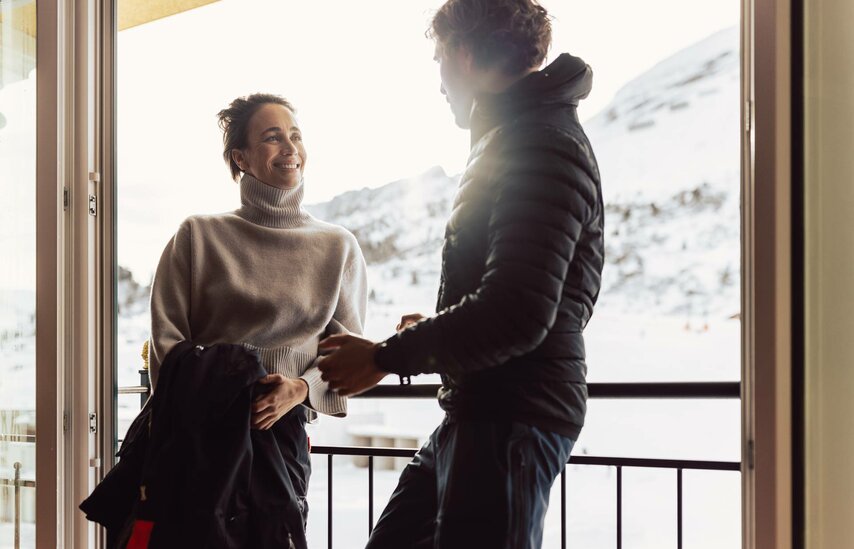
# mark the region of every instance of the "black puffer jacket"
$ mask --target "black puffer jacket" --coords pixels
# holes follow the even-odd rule
[[[162,365],[156,391],[130,427],[120,451],[118,463],[80,506],[89,519],[107,527],[108,548],[145,547],[152,549],[190,548],[221,549],[307,548],[300,497],[306,493],[310,465],[304,425],[305,413],[302,405],[292,410],[267,431],[250,430],[251,404],[258,392],[257,381],[266,375],[257,354],[238,345],[222,344],[204,348],[185,341],[174,346]]]
[[[593,150],[577,119],[576,106],[591,90],[592,70],[580,59],[564,54],[546,68],[526,77],[501,94],[479,98],[472,117],[472,149],[446,230],[437,315],[387,340],[378,351],[376,361],[383,370],[404,375],[438,372],[444,375],[439,404],[448,412],[463,417],[520,421],[576,439],[583,424],[586,405],[584,331],[599,293],[603,263],[603,207],[599,173]]]

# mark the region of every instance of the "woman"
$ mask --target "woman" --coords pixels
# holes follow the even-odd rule
[[[343,228],[317,220],[302,207],[304,173],[307,157],[293,106],[280,96],[256,94],[236,99],[218,114],[224,145],[223,156],[240,188],[242,207],[230,213],[192,216],[184,221],[163,252],[153,283],[151,299],[152,334],[151,378],[156,390],[159,366],[170,349],[182,339],[199,344],[238,343],[256,351],[269,375],[260,381],[270,388],[252,404],[252,428],[271,429],[293,450],[285,458],[305,516],[305,499],[310,466],[305,428],[306,408],[338,417],[346,415],[346,400],[328,389],[316,366],[318,342],[326,335],[347,332],[362,333],[366,307],[366,267],[355,237]]]

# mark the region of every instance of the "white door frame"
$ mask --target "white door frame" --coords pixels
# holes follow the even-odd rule
[[[38,294],[37,407],[39,436],[37,445],[39,548],[92,546],[97,538],[75,507],[111,464],[115,412],[114,345],[114,235],[112,231],[115,200],[115,0],[38,0],[38,113]],[[742,67],[742,289],[743,547],[785,549],[792,547],[791,339],[792,335],[791,238],[791,143],[790,0],[743,0]],[[71,206],[64,214],[60,206],[64,180],[71,191]],[[84,209],[89,193],[98,201],[98,215],[91,219]],[[89,413],[98,413],[98,434],[89,433]],[[63,412],[67,414],[68,433],[62,439]],[[43,525],[57,523],[54,538]],[[66,481],[57,482],[61,470]]]
[[[93,547],[96,530],[76,507],[89,494],[102,473],[102,450],[97,444],[97,434],[104,431],[98,396],[99,349],[103,348],[95,315],[104,294],[99,287],[98,235],[103,226],[96,151],[97,71],[98,34],[95,25],[96,6],[92,0],[37,0],[37,248],[36,431],[36,545],[38,549]],[[94,199],[95,216],[90,214],[90,197]]]

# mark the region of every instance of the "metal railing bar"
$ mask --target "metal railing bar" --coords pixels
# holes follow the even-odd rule
[[[740,462],[664,459],[611,457],[579,455],[570,457],[569,464],[574,465],[589,465],[652,468],[733,471],[740,471]],[[323,455],[327,454],[334,455],[390,457],[413,457],[418,450],[413,448],[363,447],[357,446],[312,446],[311,453]]]
[[[677,549],[682,549],[683,545],[683,469],[678,467],[677,472]]]
[[[567,512],[566,507],[566,472],[565,468],[561,472],[560,476],[561,496],[560,508],[561,514],[561,548],[566,549],[566,516]]]
[[[34,480],[18,480],[18,486],[28,488],[35,488],[36,484]],[[0,478],[0,486],[5,486],[14,487],[16,481],[13,479]]]
[[[736,399],[740,398],[740,382],[640,382],[636,383],[587,383],[589,398],[626,399]],[[377,386],[352,398],[435,398],[441,385],[437,384],[390,385]],[[150,387],[143,385],[118,387],[118,394],[134,394],[147,395]]]
[[[368,518],[369,522],[368,529],[369,537],[372,532],[374,522],[373,521],[374,495],[374,456],[369,456],[368,459],[369,492],[369,509]]]
[[[616,497],[616,509],[617,513],[616,522],[617,549],[621,549],[622,545],[622,466],[618,465],[616,467],[617,476],[616,481],[616,488],[617,492]]]
[[[707,398],[740,399],[741,393],[740,382],[643,382],[639,383],[588,383],[589,398],[650,398],[654,399]]]
[[[673,469],[678,468],[696,470],[735,471],[741,471],[741,462],[724,461],[683,460],[669,459],[633,458],[586,456],[572,456],[568,464],[581,465],[619,466],[628,467],[653,468],[664,468]]]
[[[328,549],[333,549],[333,462],[333,454],[328,454],[328,476],[327,480],[328,486]],[[312,448],[313,453],[314,448]]]
[[[740,382],[641,382],[637,383],[587,383],[589,398],[608,398],[612,399],[623,398],[631,399],[646,398],[654,399],[709,398],[740,399]],[[377,386],[352,398],[435,398],[441,385],[437,384],[390,385]]]
[[[311,454],[319,454],[323,455],[327,454],[334,455],[357,456],[394,457],[413,457],[418,449],[410,448],[367,447],[351,446],[316,446],[312,445]]]
[[[15,471],[14,476],[14,549],[20,549],[20,537],[21,515],[21,495],[20,491],[21,485],[20,471],[23,465],[19,462],[15,462],[13,466]]]
[[[127,394],[147,394],[149,391],[149,387],[141,385],[136,386],[126,386],[118,388],[118,394],[122,395]]]
[[[18,442],[35,443],[36,439],[35,435],[9,434],[0,434],[0,442]]]

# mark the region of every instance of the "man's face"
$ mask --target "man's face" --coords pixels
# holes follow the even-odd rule
[[[474,96],[474,88],[472,80],[471,60],[466,51],[460,47],[455,48],[445,47],[437,40],[434,59],[439,64],[441,83],[440,91],[446,98],[454,115],[456,123],[459,127],[466,129],[470,128],[470,119]]]

